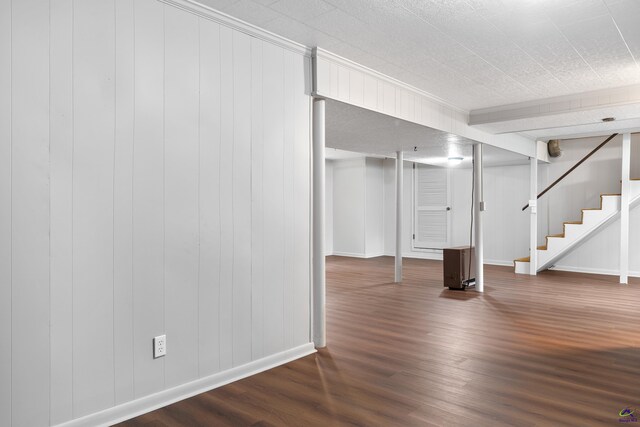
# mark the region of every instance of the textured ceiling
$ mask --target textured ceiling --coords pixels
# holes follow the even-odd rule
[[[447,166],[449,157],[464,157],[462,167],[469,167],[471,163],[473,140],[465,138],[361,108],[345,104],[337,101],[327,100],[326,109],[326,156],[330,159],[352,158],[354,153],[332,150],[335,149],[364,154],[376,157],[395,157],[395,151],[402,150],[406,160],[439,166]],[[487,166],[522,164],[528,163],[528,157],[490,146],[484,145],[483,157]]]
[[[311,47],[318,46],[408,83],[468,110],[640,83],[640,0],[198,0],[202,3],[295,41]]]

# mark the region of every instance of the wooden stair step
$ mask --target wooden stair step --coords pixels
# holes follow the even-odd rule
[[[583,224],[583,220],[579,221],[567,221],[563,222],[563,229],[566,228],[566,225],[579,225]],[[547,240],[547,244],[549,238],[565,238],[565,233],[560,234],[548,235],[544,238]],[[585,208],[581,209],[582,215],[584,215],[584,211],[591,211],[602,210],[602,199],[600,208]],[[513,260],[515,262],[530,262],[530,257],[524,257]],[[618,193],[605,193],[600,195],[601,199],[607,196],[622,196]],[[536,250],[548,250],[548,244],[546,245],[538,246]],[[640,181],[640,178],[632,178],[631,181]]]
[[[568,225],[579,225],[583,224],[583,220],[579,221],[567,221],[563,222],[563,229]],[[548,235],[544,238],[547,240],[547,244],[549,238],[565,238],[565,233],[560,234]],[[584,216],[584,211],[591,211],[602,210],[602,200],[600,208],[584,208],[580,210]],[[513,260],[515,262],[530,262],[530,257],[524,257]],[[622,196],[618,193],[605,193],[600,195],[601,199],[606,196]],[[546,245],[538,246],[536,250],[548,250],[548,244]],[[631,181],[640,181],[640,178],[632,178]]]

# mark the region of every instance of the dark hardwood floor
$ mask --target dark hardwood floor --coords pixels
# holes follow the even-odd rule
[[[402,285],[393,284],[393,259],[388,257],[369,259],[327,258],[327,287],[328,347],[318,353],[125,422],[122,426],[319,426],[342,425],[382,426],[534,426],[562,426],[619,425],[620,411],[626,407],[637,408],[640,413],[640,280],[626,286],[617,284],[617,277],[545,272],[536,277],[514,275],[513,268],[486,266],[484,295],[443,289],[441,262],[405,259],[405,279]]]

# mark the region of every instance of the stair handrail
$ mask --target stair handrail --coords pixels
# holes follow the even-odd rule
[[[603,142],[595,148],[555,181],[539,194],[537,196],[536,200],[538,199],[546,193],[552,188],[583,163],[590,157],[598,151],[605,145],[618,135],[618,133],[615,133],[610,136]],[[522,208],[522,211],[526,210],[529,206],[529,202],[527,205]]]

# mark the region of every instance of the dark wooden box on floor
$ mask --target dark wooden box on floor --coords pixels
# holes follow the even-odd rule
[[[473,247],[466,246],[464,247],[443,248],[443,260],[444,282],[444,286],[453,289],[464,289],[467,284],[467,280],[475,278],[475,251]]]

